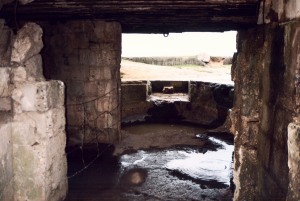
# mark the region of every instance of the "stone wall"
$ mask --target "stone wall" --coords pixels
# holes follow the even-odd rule
[[[212,83],[202,82],[196,82],[194,81],[190,83],[190,104],[179,103],[177,107],[180,112],[180,114],[184,117],[185,121],[214,127],[222,125],[225,121],[227,117],[229,108],[232,108],[233,96],[233,86],[229,85]]]
[[[293,118],[292,119],[288,127],[287,141],[288,151],[289,183],[288,190],[287,201],[300,200],[300,134],[300,128],[299,130],[300,122],[300,21],[296,22],[293,22],[284,26],[284,62],[286,66],[287,71],[284,76],[284,99],[281,100],[281,102],[285,101],[286,106],[287,104],[288,111],[285,113]]]
[[[12,153],[13,155],[12,149],[11,128],[10,124],[7,122],[12,121],[9,119],[9,115],[7,112],[5,115],[3,111],[1,111],[0,116],[0,136],[1,140],[0,143],[0,200],[3,201],[12,201],[13,199],[13,164]],[[4,74],[3,73],[1,69],[0,71],[0,75]]]
[[[5,21],[0,19],[0,140],[0,201],[11,201],[14,199],[13,184],[13,154],[12,129],[11,124],[13,117],[12,99],[11,98],[12,94],[13,86],[11,82],[11,68],[7,67],[10,62],[11,52],[13,33],[9,28],[5,26]]]
[[[235,84],[235,101],[233,110],[231,115],[233,124],[232,131],[235,135],[234,170],[234,182],[236,186],[234,200],[286,200],[287,197],[291,196],[289,200],[299,200],[299,184],[299,177],[294,178],[290,175],[299,175],[299,169],[295,162],[299,164],[299,153],[297,157],[294,150],[288,149],[287,143],[288,139],[288,125],[291,123],[299,123],[299,81],[299,38],[298,30],[300,27],[298,23],[291,23],[286,25],[280,26],[273,24],[266,25],[251,29],[238,32],[238,54],[234,63],[232,73]],[[290,131],[292,140],[295,140],[294,131]],[[292,141],[290,147],[294,146]]]
[[[287,199],[288,201],[299,200],[300,198],[299,192],[300,186],[300,180],[299,176],[300,170],[300,163],[299,165],[300,157],[300,124],[298,123],[291,123],[290,125],[289,123],[288,134],[288,157],[289,177],[289,186]]]
[[[133,82],[122,82],[121,91],[121,112],[122,122],[124,122],[128,123],[132,121],[144,121],[145,117],[149,115],[147,113],[149,109],[153,107],[153,104],[148,101],[147,102],[148,91],[148,87],[149,85],[147,81],[137,81]]]
[[[294,20],[300,20],[300,11],[299,13],[300,6],[300,2],[297,0],[265,0],[260,2],[260,7],[258,19],[258,24],[266,24],[276,22],[288,22]]]
[[[189,93],[189,101],[171,101],[151,100],[147,97],[150,90],[146,90],[151,86],[153,91],[153,84],[148,81],[141,81],[139,82],[126,82],[122,83],[122,118],[124,122],[139,120],[140,121],[145,119],[154,122],[182,121],[209,126],[218,126],[225,122],[228,114],[228,110],[232,107],[233,95],[232,86],[219,84],[200,82],[184,82],[180,84],[181,81],[177,81],[173,83],[179,86],[185,86],[183,90],[186,90],[186,93]],[[163,81],[155,81],[156,88],[160,88],[156,91],[162,91],[162,87],[169,82]]]
[[[0,27],[0,50],[3,56],[0,59],[0,75],[1,79],[0,84],[0,152],[0,200],[6,201],[15,200],[29,200],[33,201],[48,200],[63,200],[67,192],[67,168],[65,152],[66,137],[65,133],[64,84],[59,81],[45,81],[42,72],[42,61],[39,53],[43,46],[42,39],[42,29],[37,25],[33,23],[27,23],[23,28],[19,30],[16,36],[3,24]]]
[[[66,109],[68,145],[75,145],[81,143],[92,143],[101,142],[112,143],[118,141],[119,137],[120,123],[120,109],[119,105],[120,75],[121,41],[121,28],[119,23],[98,21],[73,21],[65,23],[46,23],[42,25],[46,31],[45,36],[45,47],[43,54],[45,73],[46,78],[62,80],[66,85]]]
[[[300,39],[299,34],[300,4],[299,0],[267,0],[261,2],[258,23],[265,25],[249,30],[239,32],[238,49],[236,64],[233,68],[233,77],[235,81],[236,100],[232,115],[233,126],[231,131],[235,133],[235,172],[234,179],[237,186],[235,193],[235,200],[264,200],[268,199],[285,200],[300,200],[300,181],[299,123],[299,107],[300,103],[299,96],[299,76],[299,43]]]
[[[12,134],[12,130],[10,123],[13,117],[12,104],[11,96],[12,92],[12,87],[10,83],[10,68],[0,67],[0,126],[0,185],[0,201],[4,200],[11,201],[13,200],[13,163]],[[8,30],[8,28],[0,27],[0,35],[8,37],[2,30]],[[4,44],[0,43],[0,50],[4,51],[3,45]],[[3,64],[3,58],[4,57],[0,58],[0,63]],[[10,38],[12,34],[11,32],[7,32]]]

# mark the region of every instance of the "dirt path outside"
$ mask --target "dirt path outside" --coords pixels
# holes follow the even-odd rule
[[[162,66],[152,65],[124,60],[122,60],[121,65],[121,73],[122,81],[150,80],[167,80],[190,81],[188,80],[195,81],[212,82],[216,83],[227,84],[234,84],[231,80],[231,68],[229,65],[223,66],[222,63],[211,63],[205,67],[199,66],[191,66],[193,65],[187,66]]]

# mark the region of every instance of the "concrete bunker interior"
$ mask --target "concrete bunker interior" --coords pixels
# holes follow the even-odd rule
[[[121,83],[122,123],[125,124],[136,121],[153,122],[188,122],[206,126],[211,125],[219,126],[223,124],[227,116],[228,109],[232,108],[233,98],[233,83],[231,80],[231,71],[232,57],[236,49],[236,32],[216,33],[207,32],[197,33],[187,33],[153,34],[122,34],[122,42]]]
[[[64,200],[67,193],[67,170],[65,148],[66,139],[65,118],[67,122],[68,141],[74,145],[83,141],[87,143],[91,141],[114,142],[121,140],[120,123],[121,115],[121,103],[119,66],[121,53],[120,40],[122,32],[172,32],[209,30],[213,31],[238,30],[237,45],[238,52],[235,57],[232,74],[235,83],[233,108],[230,114],[230,130],[234,137],[234,150],[233,181],[235,185],[233,200],[299,200],[299,145],[299,107],[300,103],[299,86],[299,2],[295,0],[278,1],[272,0],[261,1],[257,0],[225,1],[165,1],[153,2],[135,1],[134,6],[125,2],[95,1],[91,4],[78,0],[69,4],[64,1],[21,0],[22,5],[17,6],[9,0],[1,1],[0,46],[0,92],[0,133],[1,137],[0,156],[0,200]],[[72,134],[85,132],[84,139]],[[17,32],[12,31],[17,28],[15,20],[16,14],[19,28]],[[163,20],[159,23],[154,23],[157,17]],[[198,200],[207,198],[196,194]],[[165,13],[166,5],[169,12]]]

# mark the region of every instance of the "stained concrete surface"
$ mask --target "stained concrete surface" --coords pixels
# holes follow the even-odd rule
[[[104,200],[104,201],[147,200],[232,200],[232,192],[230,188],[230,182],[232,155],[233,150],[232,137],[225,134],[217,135],[203,134],[207,131],[202,128],[191,126],[164,124],[144,124],[123,128],[127,133],[127,138],[137,142],[126,145],[129,141],[124,140],[118,148],[111,145],[103,144],[99,146],[99,153],[96,149],[84,149],[83,155],[86,163],[94,159],[100,152],[101,155],[91,166],[76,176],[69,179],[69,192],[66,201],[89,201]],[[69,176],[83,168],[82,153],[80,148],[68,156]],[[149,141],[153,142],[152,146],[148,142],[138,146],[138,141],[141,143]],[[156,135],[156,142],[152,141]],[[170,143],[164,144],[169,139]],[[174,136],[167,135],[167,133],[171,134]]]
[[[188,93],[175,93],[171,94],[157,93],[153,93],[149,96],[148,97],[148,101],[152,101],[155,102],[160,101],[173,102],[177,101],[184,102],[189,102],[189,97]]]

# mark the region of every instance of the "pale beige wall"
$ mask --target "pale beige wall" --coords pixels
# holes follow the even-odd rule
[[[1,79],[0,84],[0,135],[1,139],[0,154],[0,200],[6,201],[15,200],[28,200],[32,201],[51,200],[56,201],[65,199],[67,191],[67,168],[65,150],[66,140],[65,127],[64,84],[60,81],[45,81],[42,72],[42,59],[39,53],[43,47],[42,37],[43,33],[41,27],[34,23],[26,23],[15,36],[6,26],[0,27],[0,32],[5,33],[0,35],[0,50],[3,54],[0,58],[0,75]]]

